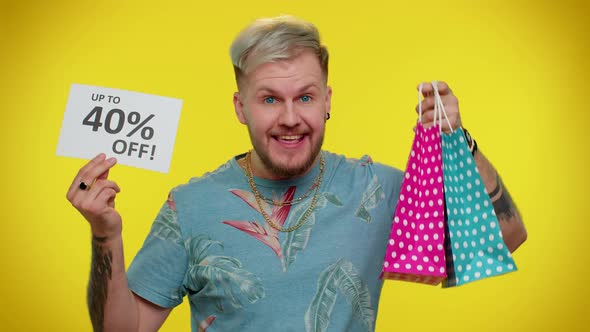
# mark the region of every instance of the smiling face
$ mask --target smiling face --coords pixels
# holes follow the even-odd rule
[[[241,123],[247,125],[251,141],[254,148],[252,155],[252,168],[255,175],[270,179],[281,179],[299,176],[305,174],[317,159],[323,142],[326,115],[330,110],[331,88],[326,85],[326,79],[316,55],[309,51],[303,51],[294,58],[260,65],[255,70],[241,78],[239,83],[240,91],[234,94],[234,104],[237,117]]]

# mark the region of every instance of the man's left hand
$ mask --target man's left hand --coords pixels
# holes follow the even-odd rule
[[[455,129],[462,126],[459,111],[458,100],[448,85],[442,81],[438,81],[437,86],[447,117],[453,129]],[[435,103],[433,86],[431,82],[424,82],[422,85],[422,93],[424,97],[421,103],[422,105],[422,125],[426,128],[432,127],[434,124],[434,107]],[[449,124],[443,114],[442,119],[442,130],[446,133],[450,133]],[[416,113],[419,110],[418,105],[416,107]],[[416,88],[419,89],[420,85]]]

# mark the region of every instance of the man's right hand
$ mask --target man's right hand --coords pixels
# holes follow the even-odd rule
[[[67,193],[66,197],[72,204],[85,218],[90,224],[93,236],[100,238],[109,238],[120,236],[122,229],[122,222],[120,214],[115,209],[115,198],[120,189],[116,183],[108,179],[109,170],[117,163],[115,158],[106,158],[105,154],[101,153],[81,168],[72,183]],[[87,184],[87,188],[82,189],[81,183]]]

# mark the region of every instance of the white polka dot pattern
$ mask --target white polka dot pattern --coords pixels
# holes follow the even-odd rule
[[[444,246],[444,205],[442,157],[440,130],[438,126],[425,129],[419,122],[416,127],[416,133],[401,187],[385,257],[382,276],[387,279],[402,280],[436,285],[446,278],[446,270]]]
[[[501,231],[493,207],[471,153],[465,141],[463,132],[461,128],[448,135],[442,134],[443,166],[448,231],[449,237],[448,241],[447,264],[448,279],[443,282],[443,287],[449,287],[463,284],[484,278],[511,272],[516,270],[516,266],[502,239]]]

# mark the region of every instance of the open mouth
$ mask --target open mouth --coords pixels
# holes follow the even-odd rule
[[[293,146],[298,144],[302,142],[305,138],[308,135],[283,135],[279,136],[273,136],[273,138],[283,145],[289,146]]]

